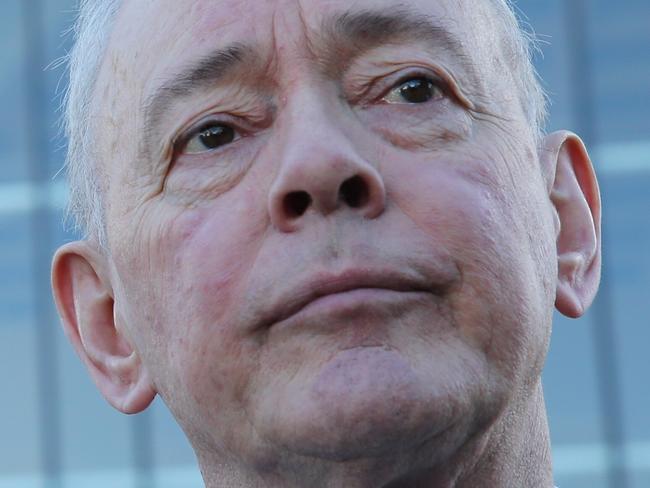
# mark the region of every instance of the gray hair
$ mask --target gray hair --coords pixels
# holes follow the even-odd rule
[[[66,160],[65,164],[70,191],[69,201],[66,213],[68,221],[72,221],[76,230],[106,249],[107,243],[102,193],[103,178],[97,155],[92,149],[95,135],[93,128],[93,94],[114,22],[122,0],[79,0],[78,15],[71,29],[74,45],[66,59],[69,76],[69,82],[64,95],[63,131],[68,141]],[[547,99],[532,62],[532,57],[537,48],[535,38],[528,25],[520,21],[510,0],[492,0],[498,19],[502,23],[508,63],[517,68],[515,72],[520,76],[513,81],[519,89],[522,107],[537,143],[541,138],[547,114]]]
[[[522,108],[531,128],[535,142],[539,144],[543,135],[548,115],[549,100],[533,63],[535,54],[541,54],[538,38],[522,12],[516,6],[514,0],[490,0],[497,12],[497,20],[502,23],[504,48],[507,63],[516,68],[513,72],[517,75],[513,80],[519,91],[519,98]]]
[[[114,21],[122,0],[80,0],[77,17],[71,29],[74,45],[67,58],[69,81],[63,100],[64,113],[62,121],[63,131],[67,139],[67,152],[65,164],[70,193],[66,213],[67,219],[72,221],[76,230],[84,234],[86,238],[94,240],[102,247],[106,246],[106,231],[104,223],[101,185],[103,184],[96,154],[93,150],[93,96],[102,61],[105,53]]]

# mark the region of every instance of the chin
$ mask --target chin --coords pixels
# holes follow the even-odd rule
[[[439,371],[440,375],[436,381],[416,370],[406,358],[394,349],[378,346],[353,348],[341,351],[323,365],[309,381],[303,384],[304,378],[296,378],[296,384],[305,385],[297,391],[276,396],[271,404],[284,405],[262,420],[267,440],[294,454],[340,462],[372,457],[393,456],[400,452],[419,451],[426,445],[434,446],[433,452],[440,456],[450,449],[450,438],[457,438],[460,431],[465,432],[477,424],[477,401],[479,386],[461,385],[456,381],[443,382],[454,378],[449,371]]]

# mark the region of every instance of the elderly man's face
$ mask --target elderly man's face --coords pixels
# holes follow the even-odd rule
[[[434,447],[441,459],[501,412],[504,405],[536,386],[548,342],[557,270],[554,216],[532,136],[502,52],[500,37],[489,2],[417,0],[405,4],[392,0],[239,0],[130,0],[120,10],[97,87],[100,147],[107,182],[105,195],[110,274],[116,324],[139,354],[153,384],[178,419],[202,458],[214,451],[253,460],[262,467],[282,454],[346,460],[403,449]]]

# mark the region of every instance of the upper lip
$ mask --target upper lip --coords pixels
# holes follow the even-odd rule
[[[312,302],[324,296],[364,288],[373,288],[403,292],[420,292],[437,293],[436,287],[429,284],[420,276],[413,273],[382,269],[355,268],[336,273],[320,273],[307,279],[299,281],[298,285],[277,294],[264,314],[263,325],[269,327],[296,314]]]

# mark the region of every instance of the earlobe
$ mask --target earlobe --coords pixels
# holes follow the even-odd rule
[[[63,245],[55,255],[52,268],[52,286],[56,303],[66,335],[83,361],[95,383],[110,404],[124,413],[136,413],[146,408],[154,398],[156,393],[138,354],[122,331],[118,330],[115,323],[113,294],[106,268],[106,257],[88,242],[80,241]]]
[[[548,187],[549,196],[555,210],[556,223],[557,269],[556,308],[563,314],[573,318],[581,316],[590,305],[595,297],[600,279],[601,253],[600,249],[601,235],[600,227],[601,209],[599,190],[595,172],[583,143],[575,134],[563,131],[550,134],[545,138],[540,156],[540,160]]]

